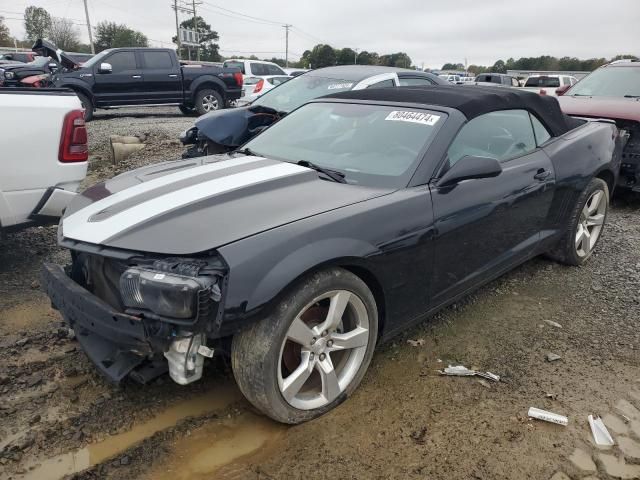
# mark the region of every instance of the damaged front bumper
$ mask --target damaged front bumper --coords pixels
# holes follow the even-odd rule
[[[206,335],[178,328],[160,321],[126,313],[117,310],[90,292],[70,278],[62,266],[53,264],[44,264],[41,273],[41,285],[50,298],[53,306],[60,311],[65,320],[74,331],[83,349],[101,373],[114,382],[119,382],[128,376],[143,384],[168,371],[174,381],[180,384],[188,384],[201,378],[205,358],[213,355],[213,350],[206,346]]]

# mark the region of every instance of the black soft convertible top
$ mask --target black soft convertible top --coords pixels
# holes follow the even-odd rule
[[[491,87],[477,86],[464,88],[460,86],[445,86],[405,87],[369,89],[343,92],[327,96],[327,98],[397,102],[449,107],[460,111],[470,120],[476,117],[493,111],[515,109],[523,109],[532,113],[549,129],[553,136],[559,136],[576,127],[569,117],[563,115],[556,97],[540,95],[536,93],[503,87]]]

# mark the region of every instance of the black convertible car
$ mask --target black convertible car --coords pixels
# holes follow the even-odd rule
[[[614,122],[577,120],[562,115],[555,98],[504,89],[444,87],[355,90],[312,101],[296,110],[231,154],[165,163],[138,169],[94,186],[78,196],[66,212],[59,229],[59,243],[72,250],[71,266],[44,265],[41,283],[74,330],[82,347],[102,372],[117,382],[127,376],[144,382],[168,370],[173,380],[184,385],[201,378],[205,357],[230,350],[235,378],[246,397],[266,414],[281,422],[300,423],[327,412],[354,391],[365,373],[377,344],[534,256],[546,253],[565,263],[578,266],[589,258],[602,232],[620,158],[620,138]]]

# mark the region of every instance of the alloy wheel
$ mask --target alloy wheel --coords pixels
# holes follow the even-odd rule
[[[202,102],[203,109],[207,112],[210,112],[218,109],[219,105],[218,104],[218,100],[212,95],[207,95],[203,97]]]
[[[588,256],[596,244],[603,228],[607,206],[606,195],[603,190],[597,190],[591,194],[582,210],[578,224],[575,239],[575,246],[577,255],[581,258]]]
[[[283,397],[291,406],[303,410],[320,408],[334,401],[348,386],[356,376],[363,362],[369,341],[369,317],[363,301],[354,293],[344,290],[337,290],[328,292],[316,298],[302,309],[290,325],[280,350],[278,370],[278,386]]]

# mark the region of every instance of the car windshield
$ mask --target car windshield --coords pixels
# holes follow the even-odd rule
[[[324,77],[310,74],[304,74],[283,83],[276,88],[268,92],[256,100],[252,105],[260,105],[274,109],[279,112],[290,112],[309,101],[326,95],[343,91],[350,90],[355,86],[356,81]]]
[[[529,77],[525,83],[525,87],[560,87],[560,82],[558,77],[537,76],[539,77]]]
[[[640,96],[640,64],[636,67],[607,67],[599,69],[589,75],[580,81],[568,91],[566,95],[587,96],[622,97],[627,96],[636,97]]]
[[[324,168],[337,171],[344,175],[347,184],[389,188],[400,188],[407,185],[426,147],[431,141],[436,131],[446,119],[445,113],[402,107],[340,103],[310,103],[293,112],[244,145],[257,155],[293,163],[307,161]]]
[[[101,62],[103,58],[107,55],[112,51],[110,48],[99,53],[92,57],[87,61],[83,64],[83,67],[87,67],[90,68],[97,64]]]

